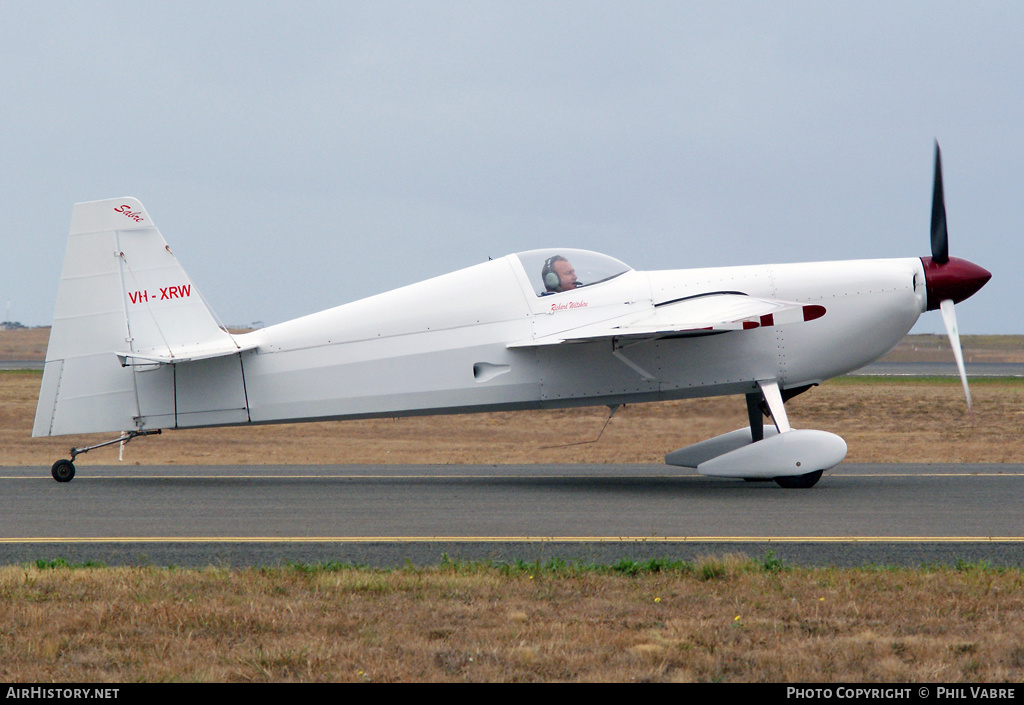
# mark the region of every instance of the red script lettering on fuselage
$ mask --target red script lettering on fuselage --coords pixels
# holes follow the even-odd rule
[[[551,312],[575,309],[581,308],[585,308],[588,306],[588,302],[584,301],[572,301],[564,303],[553,303],[551,306]]]

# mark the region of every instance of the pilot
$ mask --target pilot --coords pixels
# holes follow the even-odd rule
[[[546,289],[544,295],[573,290],[580,286],[574,269],[570,262],[560,255],[549,257],[545,262],[541,274]]]

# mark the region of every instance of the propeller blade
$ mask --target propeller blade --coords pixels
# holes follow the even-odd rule
[[[948,236],[942,177],[940,149],[936,141],[935,166],[931,227],[931,242],[932,260],[937,264],[944,264],[949,261],[948,246]]]
[[[958,368],[967,402],[969,413],[972,413],[972,402],[963,358],[961,345],[955,317],[954,304],[953,299],[945,299],[940,304],[940,309]]]

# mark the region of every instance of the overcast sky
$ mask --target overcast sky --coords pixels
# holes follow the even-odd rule
[[[957,309],[961,333],[1024,333],[1021,290],[1024,141],[1024,3],[1016,2],[474,2],[30,2],[0,0],[0,306],[9,305],[11,318],[32,326],[50,324],[73,203],[122,196],[139,197],[218,316],[227,324],[275,323],[513,252],[549,246],[599,250],[641,269],[928,255],[934,139],[942,144],[951,253],[992,270],[993,282]],[[942,332],[939,312],[925,313],[914,332]]]

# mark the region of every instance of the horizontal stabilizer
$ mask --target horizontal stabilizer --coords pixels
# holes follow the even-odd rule
[[[823,306],[755,297],[733,292],[716,292],[658,304],[642,313],[567,330],[554,334],[511,344],[507,347],[527,347],[609,339],[634,339],[695,336],[732,331],[752,330],[757,328],[810,321],[822,317],[827,312]]]
[[[115,353],[122,366],[134,364],[172,364],[189,362],[236,354],[257,348],[258,343],[252,342],[242,345],[231,342],[200,345],[156,348],[153,352],[142,351],[136,352],[125,351]]]

